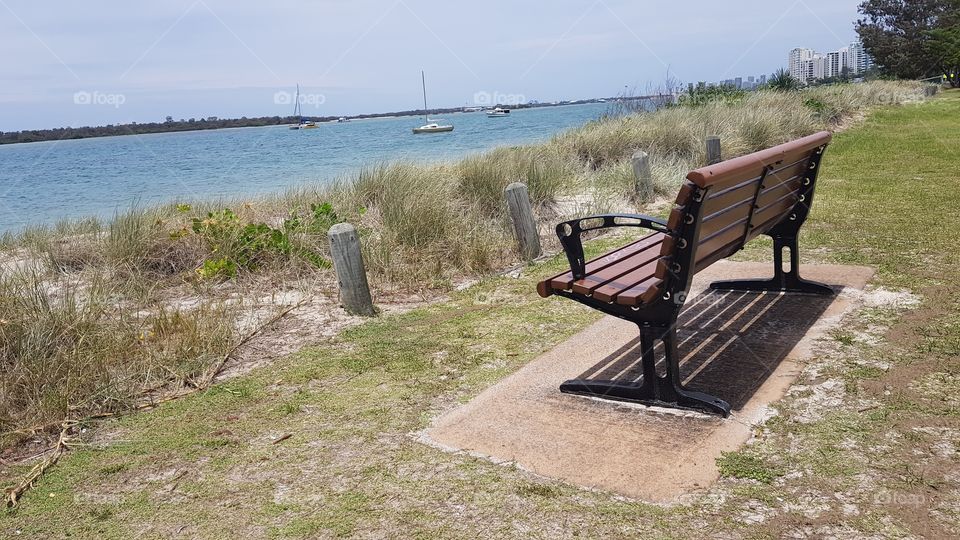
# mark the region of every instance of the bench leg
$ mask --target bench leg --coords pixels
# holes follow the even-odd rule
[[[773,236],[774,244],[774,262],[775,276],[769,280],[735,280],[714,282],[710,285],[710,289],[741,291],[761,292],[765,291],[778,292],[803,293],[830,296],[834,295],[835,291],[827,285],[802,279],[799,274],[799,255],[796,235],[784,236]],[[790,262],[790,271],[783,271],[783,254],[784,250],[789,250]]]
[[[679,358],[676,341],[676,331],[672,327],[665,333],[663,328],[657,328],[640,326],[643,376],[641,383],[627,383],[609,380],[591,380],[579,379],[565,381],[560,388],[561,392],[588,396],[612,400],[699,410],[728,417],[730,412],[730,406],[725,401],[710,395],[685,389],[681,384],[678,362]],[[666,375],[662,377],[657,373],[654,349],[657,339],[663,342],[666,358]]]

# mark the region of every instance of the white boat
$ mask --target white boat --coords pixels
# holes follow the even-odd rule
[[[504,117],[509,117],[510,109],[504,109],[497,106],[494,110],[488,111],[487,116],[491,118]]]
[[[339,117],[337,121],[339,123],[347,123],[351,121],[348,118],[344,117]]]
[[[297,124],[289,126],[289,129],[293,130],[314,129],[318,127],[314,121],[306,120],[302,115],[302,110],[300,106],[299,91],[299,85],[297,85],[297,90],[296,92],[294,116],[298,116],[299,120]]]
[[[449,132],[454,130],[454,125],[441,125],[435,122],[412,129],[414,134],[427,133],[432,133]]]
[[[425,120],[425,125],[413,129],[413,134],[436,133],[450,132],[454,130],[454,125],[442,125],[436,122],[431,121],[427,113],[428,109],[425,87],[425,76],[423,71],[421,71],[424,104]]]

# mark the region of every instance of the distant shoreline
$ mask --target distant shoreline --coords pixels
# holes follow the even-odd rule
[[[37,130],[24,130],[12,132],[0,132],[0,145],[119,136],[213,130],[234,128],[275,126],[296,124],[301,118],[292,116],[269,116],[256,118],[220,119],[215,117],[152,123],[136,123],[100,126],[69,127]],[[449,108],[363,114],[348,116],[304,116],[302,119],[322,123],[335,123],[338,119],[343,118],[349,121],[382,118],[412,117],[427,115],[437,115],[457,113],[482,113],[483,111],[466,111],[467,107]],[[637,96],[635,97],[599,98],[545,103],[533,103],[514,105],[495,105],[514,110],[536,108],[646,100],[656,98],[660,96]]]

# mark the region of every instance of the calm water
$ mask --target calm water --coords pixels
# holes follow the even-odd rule
[[[599,117],[609,110],[607,103],[512,111],[509,118],[488,118],[482,113],[462,113],[446,115],[442,118],[456,126],[454,133],[413,135],[410,130],[422,123],[422,118],[410,117],[356,121],[340,124],[322,124],[315,130],[292,131],[282,126],[87,139],[0,146],[0,231],[18,229],[26,225],[53,222],[60,218],[94,215],[108,217],[135,204],[142,206],[178,200],[232,196],[278,191],[301,183],[326,182],[367,165],[387,160],[441,161],[500,146],[545,140],[561,131]]]

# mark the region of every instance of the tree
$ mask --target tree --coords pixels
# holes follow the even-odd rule
[[[795,78],[784,68],[781,68],[772,74],[767,84],[771,89],[779,91],[791,91],[799,89],[802,83]]]
[[[856,28],[866,50],[875,60],[885,74],[903,78],[914,79],[937,76],[956,68],[945,63],[949,58],[944,49],[955,34],[941,34],[960,22],[960,0],[864,0],[859,7],[859,12],[864,17],[857,21]]]
[[[938,62],[944,67],[943,72],[948,78],[949,83],[955,88],[960,87],[960,24],[956,24],[950,27],[934,29],[930,33],[930,48],[932,52],[936,57]]]

